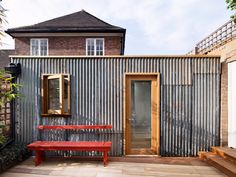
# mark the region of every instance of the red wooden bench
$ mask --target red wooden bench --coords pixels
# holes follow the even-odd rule
[[[112,143],[109,141],[105,142],[79,141],[81,142],[67,141],[37,141],[27,145],[28,149],[37,151],[36,152],[35,162],[35,166],[39,165],[44,159],[44,151],[49,150],[70,150],[91,151],[98,151],[103,153],[103,158],[104,166],[107,165],[108,161],[108,152],[111,148]],[[110,125],[64,125],[48,126],[50,125],[43,126],[41,125],[37,127],[40,130],[71,130],[92,129],[98,129],[96,130],[105,129],[110,129],[113,127]]]

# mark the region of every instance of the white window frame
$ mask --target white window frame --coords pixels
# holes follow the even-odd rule
[[[48,48],[49,48],[48,43],[48,38],[31,38],[30,41],[30,55],[33,56],[48,56],[48,51],[49,53]],[[32,50],[32,42],[33,40],[37,40],[39,44],[41,43],[39,42],[42,40],[46,40],[47,46],[47,51],[46,55],[41,55],[41,45],[40,45],[39,46],[39,54],[37,55],[33,55]]]
[[[86,38],[86,56],[104,56],[105,54],[105,39],[103,38]],[[98,40],[102,40],[103,42],[103,55],[96,55],[96,41]],[[94,55],[88,55],[88,40],[94,40],[94,45],[95,43],[94,50]]]

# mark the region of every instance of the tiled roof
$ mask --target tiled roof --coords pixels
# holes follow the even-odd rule
[[[39,32],[120,32],[125,33],[125,29],[120,27],[114,26],[103,21],[92,15],[84,10],[81,10],[81,11],[67,15],[56,18],[33,25],[9,29],[6,31],[8,34],[15,33],[23,33],[34,32],[32,33]]]

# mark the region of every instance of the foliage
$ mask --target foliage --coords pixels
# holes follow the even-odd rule
[[[6,126],[4,125],[0,125],[0,131],[1,129],[0,138],[0,147],[4,145],[7,141],[8,140],[8,136],[3,133]]]
[[[228,5],[227,8],[235,12],[236,10],[236,0],[225,0]],[[234,21],[236,24],[236,13],[234,13],[231,17]]]
[[[3,27],[4,23],[7,23],[5,11],[6,13],[6,9],[4,8],[3,8],[2,4],[2,0],[0,0],[0,40],[1,42],[1,38],[5,35],[4,28]]]
[[[0,70],[0,110],[2,106],[7,102],[9,102],[16,98],[20,96],[21,95],[17,92],[17,88],[18,89],[20,85],[13,83],[12,82],[14,78],[15,77],[6,77],[7,73],[3,70]]]
[[[0,110],[3,108],[6,103],[11,101],[17,97],[21,96],[20,95],[17,90],[19,87],[19,85],[12,82],[14,78],[9,76],[9,74],[7,78],[7,74],[4,70],[0,70]],[[7,133],[6,132],[4,121],[1,121],[0,124],[0,147],[4,145],[8,140],[9,138],[9,134]]]
[[[9,145],[0,151],[0,173],[9,168],[17,163],[22,161],[28,158],[31,154],[31,153],[27,148],[26,144],[13,144]]]
[[[5,136],[2,134],[0,134],[0,147],[4,144],[5,144],[7,140],[6,136]]]

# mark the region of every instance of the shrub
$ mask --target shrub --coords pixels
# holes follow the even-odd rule
[[[8,145],[3,149],[0,152],[0,173],[11,167],[16,164],[28,158],[31,154],[31,153],[27,148],[26,144],[17,144],[13,143],[13,144]]]
[[[0,134],[0,147],[5,144],[7,140],[6,136],[5,136],[2,134]]]

